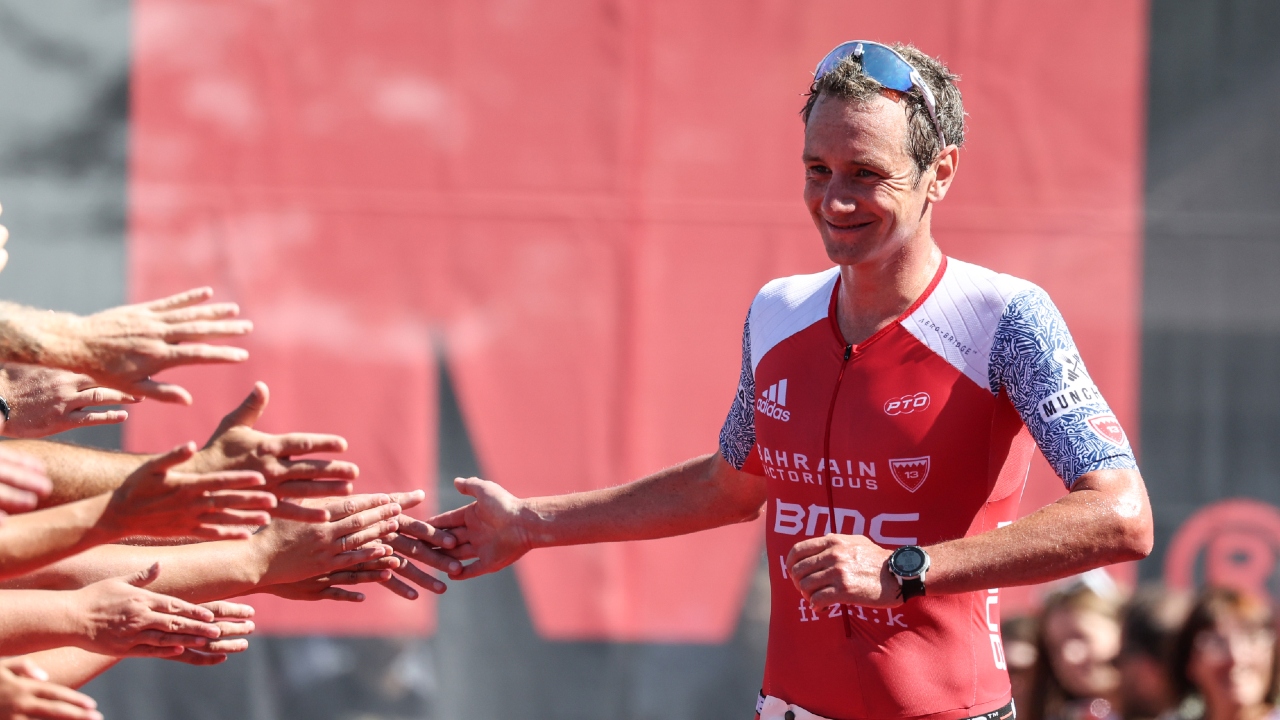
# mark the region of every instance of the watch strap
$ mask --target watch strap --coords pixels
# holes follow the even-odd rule
[[[926,589],[925,584],[921,578],[917,577],[918,578],[900,579],[900,596],[904,601],[909,600],[915,597],[926,595]]]

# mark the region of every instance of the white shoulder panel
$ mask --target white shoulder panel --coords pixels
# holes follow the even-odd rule
[[[831,294],[839,274],[839,267],[834,267],[821,273],[780,278],[769,282],[760,290],[752,304],[749,319],[752,372],[756,369],[764,355],[783,340],[828,316]]]
[[[992,390],[988,374],[990,355],[995,332],[1008,303],[1015,295],[1034,286],[1030,282],[948,257],[945,274],[933,292],[917,310],[901,322],[905,329],[980,386]]]

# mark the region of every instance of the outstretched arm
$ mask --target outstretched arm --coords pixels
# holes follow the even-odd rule
[[[406,519],[392,544],[398,551],[446,572],[456,579],[466,579],[501,569],[537,547],[649,539],[680,535],[756,519],[765,504],[765,478],[737,470],[716,453],[700,457],[635,481],[613,488],[558,496],[518,499],[495,483],[474,478],[454,480],[459,491],[477,499],[474,503],[423,522]],[[457,547],[441,551],[432,546],[441,529],[456,537]],[[455,561],[472,558],[477,561],[462,568]]]
[[[271,520],[265,510],[276,505],[273,494],[247,488],[261,487],[265,482],[259,473],[240,471],[199,474],[173,472],[172,467],[191,458],[196,449],[189,443],[146,463],[113,493],[16,516],[0,525],[0,577],[14,577],[98,545],[140,535],[155,537],[248,538],[251,527],[261,526]]]
[[[271,513],[277,517],[300,520],[321,521],[324,516],[315,508],[307,508],[284,499],[346,495],[352,491],[352,482],[358,475],[358,467],[346,461],[300,457],[317,453],[342,453],[348,448],[345,439],[337,435],[313,433],[268,434],[253,428],[268,406],[269,394],[266,383],[258,382],[245,400],[225,417],[202,449],[175,468],[180,471],[202,473],[236,470],[258,472],[266,481],[263,489],[283,499]],[[54,488],[41,506],[56,505],[114,490],[144,463],[155,457],[90,449],[40,440],[15,440],[4,445],[42,460]]]
[[[11,303],[0,303],[0,360],[58,368],[91,376],[103,385],[137,397],[148,397],[163,401],[191,404],[191,395],[180,386],[153,380],[152,376],[170,368],[187,365],[243,362],[249,355],[244,349],[207,344],[209,340],[245,335],[252,330],[251,322],[235,319],[240,309],[233,303],[203,304],[214,295],[211,288],[199,288],[155,301],[114,308],[88,316],[40,310]]]
[[[147,589],[198,604],[263,591],[270,587],[301,581],[388,556],[390,549],[375,542],[396,529],[401,507],[386,495],[362,495],[349,498],[307,501],[324,507],[334,518],[324,523],[304,523],[277,519],[246,541],[219,541],[176,546],[150,547],[103,545],[3,583],[4,587],[18,589],[73,590],[107,578],[131,574],[160,563],[162,570]]]

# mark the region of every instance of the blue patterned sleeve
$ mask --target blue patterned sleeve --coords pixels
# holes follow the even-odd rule
[[[1033,286],[1012,298],[999,322],[994,338],[989,369],[989,379],[993,393],[1004,389],[1049,463],[1069,488],[1083,474],[1100,469],[1137,469],[1134,455],[1124,431],[1086,370],[1073,340],[1059,311],[1042,289]]]
[[[720,451],[725,460],[739,470],[743,468],[755,443],[754,410],[755,385],[753,369],[751,363],[750,314],[744,324],[742,346],[742,365],[740,381],[728,415],[722,428],[719,439]]]

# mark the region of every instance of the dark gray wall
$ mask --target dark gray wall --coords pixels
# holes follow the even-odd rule
[[[1280,143],[1277,138],[1280,98],[1280,4],[1270,0],[1155,0],[1152,5],[1142,388],[1142,467],[1151,489],[1158,534],[1157,552],[1141,569],[1151,579],[1163,570],[1163,551],[1176,528],[1202,504],[1227,497],[1252,497],[1280,506],[1280,174]]]

